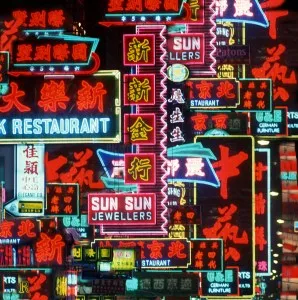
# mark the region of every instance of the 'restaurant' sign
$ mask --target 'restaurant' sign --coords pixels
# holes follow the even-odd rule
[[[91,225],[154,225],[156,222],[156,198],[154,193],[132,194],[99,193],[97,194],[88,194],[88,223]]]

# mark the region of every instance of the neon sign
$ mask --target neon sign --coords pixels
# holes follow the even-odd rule
[[[168,148],[167,153],[169,161],[168,162],[168,182],[194,182],[209,185],[215,187],[219,187],[219,181],[210,161],[211,160],[217,160],[213,153],[211,149],[205,148],[203,146],[200,142],[196,144],[186,144]]]
[[[145,154],[146,153],[131,154],[128,153],[124,154],[125,170],[124,182],[130,184],[156,184],[156,164],[155,153],[151,153]]]
[[[202,33],[194,33],[190,34],[176,34],[170,35],[167,41],[168,54],[167,55],[167,60],[169,64],[173,63],[194,64],[204,64],[205,49],[204,34]]]
[[[287,119],[288,107],[277,106],[270,112],[258,112],[251,115],[251,133],[255,135],[262,136],[288,136],[288,124]]]
[[[201,222],[202,232],[202,236],[206,238],[222,238],[225,244],[224,255],[225,266],[230,267],[239,267],[239,272],[240,296],[249,295],[253,295],[255,265],[254,256],[255,249],[254,240],[254,217],[255,213],[254,208],[254,180],[255,176],[254,167],[254,139],[250,136],[223,136],[219,137],[205,136],[197,136],[194,140],[200,143],[206,148],[211,150],[217,161],[212,161],[212,165],[221,185],[217,188],[204,184],[199,185],[195,188],[196,198],[196,205],[200,205],[202,218]]]
[[[120,225],[118,224],[127,225],[147,225],[156,223],[156,201],[155,194],[108,194],[103,193],[99,194],[88,194],[88,224],[93,225]]]
[[[256,150],[255,155],[256,155],[255,162],[255,221],[256,225],[255,230],[256,263],[256,274],[259,276],[271,276],[271,220],[271,203],[270,192],[271,180],[270,176],[271,172],[270,153],[270,149],[261,148]]]
[[[51,216],[79,215],[79,184],[72,184],[66,183],[68,184],[54,183],[47,183],[46,188],[47,193],[46,194],[46,202],[45,215]]]
[[[144,23],[168,23],[170,24],[174,22],[177,23],[203,23],[204,13],[203,6],[204,8],[204,0],[186,1],[188,0],[169,0],[153,1],[149,2],[144,0],[138,1],[138,3],[133,3],[128,0],[125,0],[120,3],[112,0],[108,0],[105,17],[108,22],[101,22],[104,24],[114,24],[119,25],[119,23],[125,23],[130,25],[140,23],[145,24]]]
[[[43,205],[44,207],[45,186],[44,153],[44,145],[16,145],[16,159],[17,163],[16,170],[16,198],[6,202],[4,206],[6,211],[13,216],[25,217],[26,216],[42,216],[44,213]]]
[[[124,60],[123,62],[125,66],[137,66],[135,65],[151,66],[155,65],[155,35],[151,34],[136,34],[132,35],[123,35],[123,52]]]
[[[120,140],[120,76],[118,71],[102,71],[91,77],[76,79],[70,82],[64,79],[40,81],[40,87],[35,90],[30,89],[22,82],[11,82],[9,92],[0,98],[0,114],[2,117],[0,124],[0,138],[2,141],[27,142],[52,142],[57,139],[68,142],[75,141],[86,141],[90,140],[115,142]]]
[[[155,105],[155,74],[134,74],[136,75],[124,74],[124,105]]]
[[[156,238],[152,239],[144,238],[142,240],[138,239],[121,240],[119,239],[95,239],[93,243],[100,248],[134,248],[139,247],[141,252],[141,257],[139,262],[137,259],[137,267],[144,269],[173,269],[180,268],[184,269],[187,268],[190,262],[190,242],[186,239],[180,239]]]
[[[269,23],[258,1],[256,0],[236,0],[232,1],[222,0],[216,0],[215,3],[216,19],[219,20],[233,22],[249,23],[264,27],[268,27]]]
[[[37,38],[31,38],[30,34],[35,31],[24,31],[25,34],[29,35],[24,41],[18,41],[14,43],[14,49],[12,57],[12,69],[10,70],[11,74],[31,75],[28,73],[40,75],[47,74],[67,73],[74,74],[86,73],[92,74],[95,70],[91,62],[97,54],[95,53],[99,40],[95,38],[83,37],[63,34],[63,32],[51,32],[39,34]],[[93,63],[99,63],[99,58],[96,58],[96,61],[92,62]]]

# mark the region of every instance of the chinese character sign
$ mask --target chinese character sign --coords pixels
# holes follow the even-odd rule
[[[79,211],[79,184],[72,184],[68,183],[62,184],[48,183],[46,187],[46,205],[45,214],[53,216],[64,215],[78,215]]]
[[[223,270],[223,239],[194,239],[190,242],[192,243],[191,252],[192,261],[190,269],[197,271],[202,272],[208,272],[219,271]]]
[[[271,247],[270,243],[271,229],[270,223],[271,208],[270,187],[271,183],[270,172],[271,168],[270,157],[270,149],[262,148],[255,150],[255,225],[255,237],[256,259],[256,273],[262,276],[271,274]]]
[[[17,160],[16,181],[17,193],[16,195],[18,199],[22,199],[39,200],[43,201],[45,194],[45,181],[44,158],[44,145],[31,145],[17,145]]]
[[[254,217],[254,200],[253,187],[255,178],[253,159],[254,155],[253,148],[253,138],[249,136],[242,137],[232,136],[213,137],[197,136],[196,141],[200,143],[205,147],[211,149],[217,161],[212,161],[212,165],[219,179],[220,186],[216,188],[209,185],[198,185],[196,189],[197,194],[196,203],[201,206],[202,216],[202,236],[205,238],[216,238],[223,239],[224,245],[224,262],[226,266],[239,267],[239,272],[246,272],[250,274],[249,278],[243,287],[242,283],[245,278],[240,278],[240,295],[251,295],[253,286],[253,277],[255,266],[253,258],[254,248],[253,231],[255,230],[253,221]]]
[[[35,79],[35,88],[31,88],[30,79],[19,81],[10,81],[9,88],[5,95],[0,96],[0,116],[3,117],[0,128],[0,132],[1,140],[21,139],[22,141],[45,142],[58,139],[66,141],[80,141],[84,138],[95,140],[110,141],[120,140],[120,78],[119,71],[104,71],[96,73],[94,76],[86,77],[82,77],[71,80],[63,79]]]
[[[123,48],[124,61],[124,65],[133,66],[140,65],[151,66],[155,65],[155,34],[137,34],[133,35],[123,35],[123,42],[124,50]]]

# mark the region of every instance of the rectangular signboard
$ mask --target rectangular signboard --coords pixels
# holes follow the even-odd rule
[[[156,223],[156,197],[154,193],[133,194],[99,193],[97,194],[88,194],[88,223],[91,225],[148,225]]]
[[[179,268],[183,269],[187,269],[190,262],[190,242],[186,239],[157,238],[127,239],[116,239],[95,239],[92,245],[101,248],[108,248],[119,249],[124,248],[137,249],[138,253],[137,259],[136,263],[138,268],[147,269],[175,269]]]
[[[117,71],[101,71],[92,76],[75,78],[71,80],[68,78],[47,77],[47,79],[35,79],[33,88],[31,78],[22,81],[12,80],[9,85],[9,88],[6,94],[0,97],[0,141],[6,143],[10,142],[19,143],[57,143],[57,141],[72,142],[118,142],[121,140],[120,123],[121,114],[120,95],[120,73]]]

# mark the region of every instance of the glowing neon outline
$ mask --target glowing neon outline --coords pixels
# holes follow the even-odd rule
[[[181,6],[179,12],[175,13],[171,13],[167,12],[163,13],[144,13],[143,11],[138,13],[108,13],[104,15],[107,17],[115,17],[132,16],[178,16],[181,14],[183,6],[183,4],[187,2],[187,0],[182,0]],[[123,10],[124,12],[124,9]]]
[[[150,158],[151,165],[153,166],[152,171],[153,178],[148,180],[149,181],[141,181],[141,179],[139,179],[135,182],[136,184],[149,185],[155,185],[156,183],[156,153],[145,153],[141,152],[143,153],[124,153],[124,166],[125,172],[128,171],[129,166],[126,166],[126,158],[128,159],[131,157],[135,157],[140,158],[144,157],[145,158]],[[124,176],[124,183],[127,184],[133,184],[132,182],[126,181],[127,177],[127,176],[128,175]]]
[[[154,237],[150,238],[144,238],[140,239],[143,241],[147,241],[149,242],[154,240],[159,241],[183,241],[187,243],[189,247],[188,250],[189,255],[188,256],[189,259],[186,266],[159,266],[155,267],[153,266],[149,267],[145,267],[139,266],[143,269],[154,269],[158,268],[159,269],[186,269],[191,263],[191,240],[190,240],[186,238],[159,238]],[[95,246],[99,247],[99,243],[102,241],[103,242],[121,242],[119,241],[128,242],[134,241],[138,242],[141,240],[137,238],[122,238],[124,239],[118,238],[110,238],[106,239],[98,238],[93,238],[95,239],[91,242],[91,246],[92,248],[95,243]]]
[[[58,140],[60,144],[61,142],[66,143],[66,144],[75,142],[80,143],[92,143],[96,142],[103,143],[119,143],[121,140],[121,133],[122,135],[121,126],[121,76],[120,71],[116,70],[101,70],[91,76],[99,77],[112,76],[115,80],[115,108],[113,117],[116,123],[115,130],[116,131],[114,136],[109,138],[97,138],[93,137],[87,138],[61,138],[57,137],[53,138],[21,138],[23,137],[15,138],[0,139],[1,144],[11,144],[9,143],[22,144],[27,143],[38,144],[42,143],[47,144],[56,144]]]
[[[217,241],[220,243],[221,247],[221,252],[219,256],[222,258],[220,260],[221,264],[221,268],[219,271],[218,269],[211,271],[213,270],[204,270],[197,268],[199,269],[187,269],[186,272],[207,272],[219,272],[224,270],[224,248],[223,239],[217,238],[194,238],[190,239],[191,242],[200,241]],[[192,253],[193,249],[192,247],[190,252]]]
[[[266,28],[269,26],[269,22],[263,10],[258,1],[254,0],[253,0],[257,7],[254,7],[259,10],[259,12],[264,19],[264,23],[260,21],[251,20],[247,19],[233,18],[224,18],[216,17],[216,20],[224,21],[234,23],[232,22],[241,23],[248,23],[253,24]],[[255,13],[254,13],[252,17],[256,16],[255,15]],[[247,15],[246,17],[248,17]]]
[[[124,86],[124,105],[155,105],[155,74],[153,73],[149,73],[145,74],[124,74],[123,80]],[[151,83],[150,87],[151,87],[150,93],[152,93],[152,99],[148,99],[150,100],[148,102],[145,102],[145,100],[141,100],[141,103],[132,101],[129,101],[127,94],[128,94],[128,86],[131,81],[134,77],[138,79],[138,80],[145,79],[149,79],[150,83]]]
[[[193,143],[180,145],[168,148],[167,152],[167,156],[173,158],[175,157],[184,158],[192,157],[193,158],[197,157],[205,159],[211,171],[211,173],[215,180],[215,183],[202,179],[197,179],[177,178],[168,178],[167,180],[172,183],[177,181],[182,182],[187,182],[210,185],[216,188],[220,186],[220,182],[214,169],[210,161],[212,159],[217,160],[211,149],[205,148],[203,146],[200,142],[196,143]]]
[[[155,225],[156,223],[157,214],[156,199],[156,194],[154,193],[119,193],[121,194],[113,193],[103,193],[97,192],[99,193],[91,192],[93,193],[88,193],[87,206],[88,204],[87,212],[88,210],[88,225],[103,226],[117,225],[121,226],[125,225],[129,226],[138,225],[146,226],[151,225]],[[90,214],[99,212],[102,210],[96,211],[92,211],[91,207],[91,197],[96,197],[94,196],[111,197],[109,196],[124,198],[122,199],[123,201],[125,197],[129,196],[133,196],[131,197],[137,196],[141,197],[143,196],[147,196],[152,198],[152,207],[150,211],[152,214],[152,219],[148,221],[144,220],[137,220],[139,221],[131,220],[117,220],[111,219],[113,220],[94,221],[90,220]],[[120,213],[122,212],[118,209],[115,213]],[[111,210],[108,210],[107,213],[111,212]],[[131,212],[135,212],[136,210],[135,209]]]
[[[271,276],[271,266],[272,268],[271,261],[271,197],[270,193],[271,189],[271,149],[269,148],[255,148],[256,153],[257,152],[263,152],[267,154],[267,206],[267,247],[266,245],[267,249],[268,260],[267,265],[268,267],[267,272],[257,272],[256,270],[256,276]]]
[[[87,62],[69,62],[53,63],[51,62],[37,63],[32,62],[28,63],[13,63],[13,65],[17,67],[46,66],[59,66],[63,65],[72,66],[84,66],[89,65],[91,59],[91,55],[96,49],[99,42],[99,38],[83,37],[74,35],[70,35],[61,34],[57,35],[47,35],[37,36],[37,39],[43,40],[41,39],[48,40],[46,39],[57,40],[68,41],[83,42],[81,43],[91,42],[92,44]]]
[[[206,47],[205,42],[205,35],[204,31],[199,33],[181,33],[177,34],[177,33],[172,34],[170,33],[168,34],[168,38],[174,39],[176,37],[199,37],[201,41],[200,49],[197,51],[200,51],[201,56],[198,60],[194,58],[193,59],[181,60],[170,60],[169,55],[169,51],[171,51],[175,53],[180,53],[184,50],[182,48],[181,51],[177,50],[171,49],[167,46],[167,57],[168,64],[180,64],[180,62],[183,62],[183,65],[186,64],[196,65],[205,64],[205,51]],[[192,50],[186,50],[185,51],[189,52]],[[168,45],[169,41],[167,41],[167,45]]]

